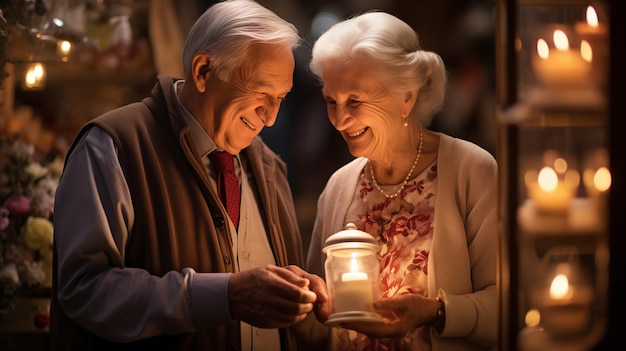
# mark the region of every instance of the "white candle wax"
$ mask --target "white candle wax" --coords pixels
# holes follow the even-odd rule
[[[583,60],[579,53],[574,52],[571,50],[562,51],[556,50],[550,50],[548,58],[535,57],[533,61],[533,65],[536,74],[540,81],[547,85],[556,86],[578,86],[586,82],[591,67],[589,63]]]
[[[530,197],[534,200],[535,208],[541,212],[550,213],[566,213],[573,195],[571,189],[560,182],[555,189],[550,191],[546,191],[542,189],[536,184],[529,186]]]
[[[348,272],[341,275],[341,281],[337,281],[335,284],[335,313],[354,311],[371,311],[372,309],[373,298],[372,293],[372,283],[368,275],[363,272]]]
[[[564,32],[560,30],[555,30],[553,37],[555,48],[551,49],[548,44],[544,39],[537,40],[537,51],[532,60],[532,64],[537,78],[544,84],[549,86],[570,87],[577,87],[583,85],[589,81],[589,73],[591,69],[588,44],[581,44],[581,50],[571,50],[569,40]]]
[[[556,214],[559,213],[563,214],[567,213],[570,202],[575,194],[575,190],[578,185],[579,179],[578,172],[571,170],[566,172],[564,176],[560,176],[550,167],[545,167],[538,173],[531,171],[527,172],[525,176],[525,181],[530,198],[534,201],[536,209],[540,212]]]

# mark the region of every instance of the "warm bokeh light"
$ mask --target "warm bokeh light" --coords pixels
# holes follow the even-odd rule
[[[590,62],[592,61],[593,57],[593,51],[588,41],[582,39],[580,48],[581,56],[585,61]]]
[[[565,184],[566,184],[570,187],[573,188],[577,187],[580,183],[580,177],[579,173],[575,170],[568,170],[565,174],[564,178]]]
[[[41,63],[35,63],[29,66],[24,77],[24,87],[31,89],[41,87],[43,83],[45,75],[45,69]]]
[[[562,174],[566,172],[568,168],[568,166],[567,162],[564,158],[560,157],[558,158],[556,158],[554,162],[554,168],[557,173]]]
[[[540,324],[540,312],[536,309],[531,309],[526,313],[525,318],[525,324],[529,327],[534,327]]]
[[[610,171],[605,167],[600,167],[595,173],[593,181],[594,185],[598,190],[603,192],[609,189],[611,185],[612,181],[612,179]]]
[[[567,51],[569,48],[569,41],[567,35],[561,30],[555,30],[553,36],[554,43],[557,50],[562,51]]]
[[[543,167],[540,171],[538,175],[538,184],[541,189],[546,192],[552,192],[557,188],[558,184],[558,178],[556,173],[553,168],[547,167]]]
[[[537,50],[539,57],[543,59],[547,59],[549,56],[549,48],[547,42],[543,39],[539,39],[537,42]]]
[[[599,25],[597,14],[593,6],[588,6],[586,10],[586,20],[588,25],[592,27],[597,28]]]
[[[550,296],[552,299],[559,300],[566,298],[569,294],[570,290],[568,277],[564,274],[558,274],[553,280],[550,286]]]
[[[71,44],[69,41],[65,40],[58,42],[59,49],[62,54],[67,55],[68,55],[71,49]]]

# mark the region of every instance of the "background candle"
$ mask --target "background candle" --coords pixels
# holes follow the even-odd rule
[[[541,320],[542,324],[547,331],[560,335],[570,335],[579,334],[586,331],[589,327],[591,319],[591,303],[593,299],[593,290],[587,284],[575,286],[570,284],[567,275],[563,274],[559,274],[554,277],[550,286],[547,290],[540,292],[540,304]]]
[[[539,173],[535,171],[528,171],[525,175],[525,181],[530,198],[532,199],[537,210],[541,212],[557,214],[560,213],[565,214],[568,210],[570,202],[574,196],[575,190],[579,182],[579,177],[577,172],[572,170],[566,172],[563,178],[559,177],[554,169],[550,167],[543,167]]]
[[[569,41],[565,33],[560,30],[555,30],[553,36],[555,45],[555,49],[550,49],[548,43],[543,39],[537,40],[537,55],[533,56],[532,62],[534,71],[538,79],[544,84],[550,86],[566,86],[573,87],[583,85],[589,78],[589,73],[591,69],[590,63],[584,59],[582,54],[577,50],[570,50]],[[589,59],[587,55],[584,56]]]

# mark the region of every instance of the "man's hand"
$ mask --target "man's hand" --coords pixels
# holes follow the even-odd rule
[[[240,320],[254,326],[264,328],[276,328],[285,327],[302,320],[312,311],[318,298],[316,291],[323,295],[327,299],[324,288],[322,292],[319,286],[321,278],[307,273],[295,266],[285,268],[272,265],[265,266],[232,274],[229,280],[229,298],[230,310],[232,318]]]
[[[328,319],[330,312],[330,308],[326,284],[324,280],[317,275],[304,271],[300,267],[293,265],[285,267],[298,276],[309,280],[309,290],[313,291],[317,296],[317,300],[314,305],[313,311],[314,310],[316,317],[319,322],[324,323]]]

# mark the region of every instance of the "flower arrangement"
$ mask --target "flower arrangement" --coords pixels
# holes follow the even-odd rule
[[[53,225],[52,221],[54,202],[54,196],[63,164],[58,157],[46,164],[36,161],[34,146],[20,141],[18,137],[4,138],[0,136],[0,313],[4,313],[13,308],[18,298],[29,294],[37,290],[51,286]]]

